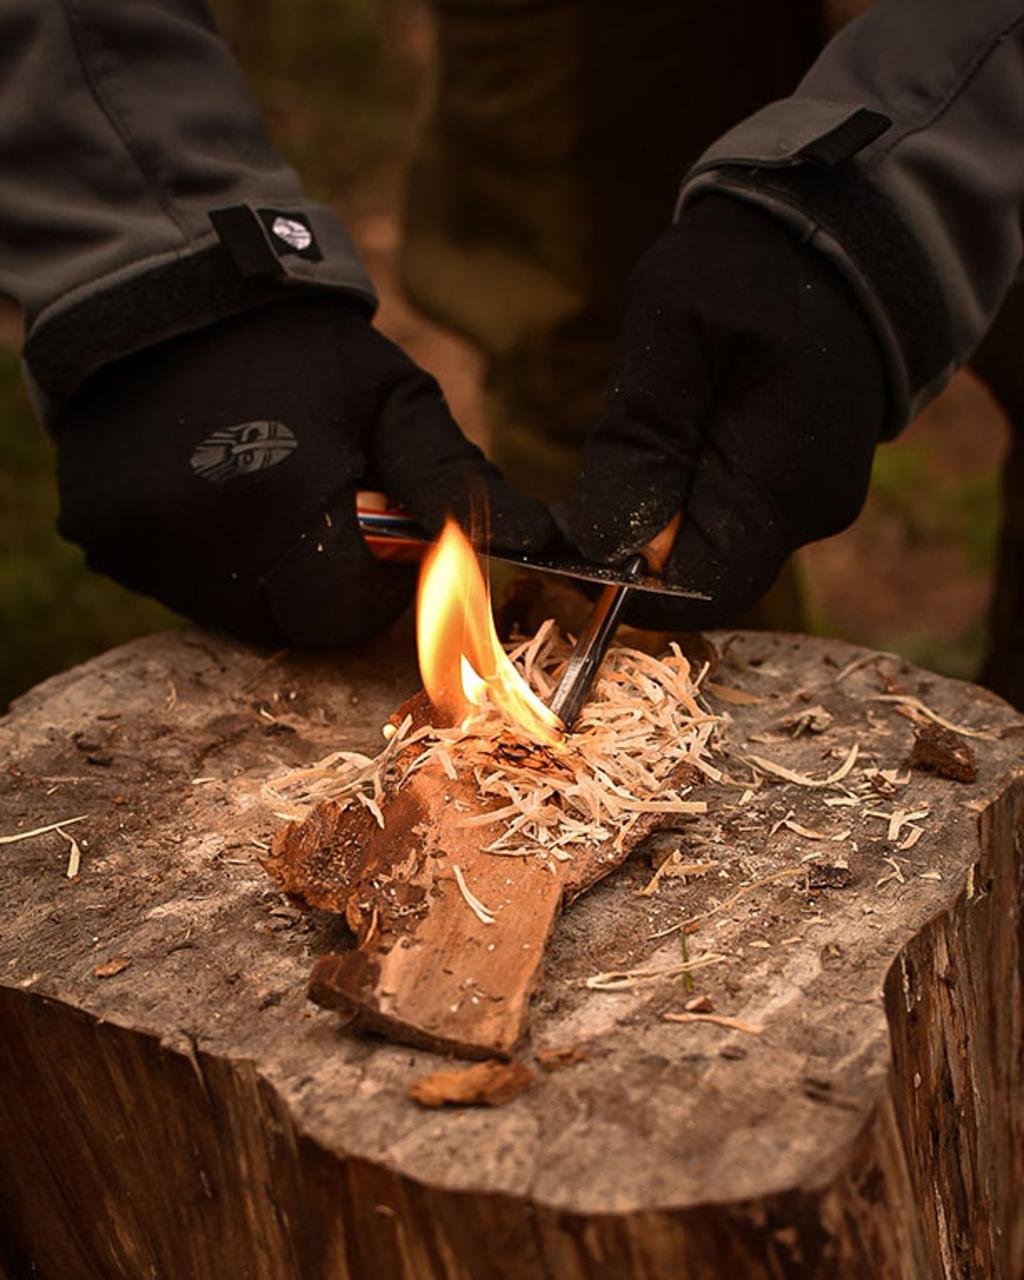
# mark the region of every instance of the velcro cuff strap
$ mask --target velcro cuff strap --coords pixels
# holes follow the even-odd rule
[[[827,168],[831,168],[849,159],[883,134],[892,126],[892,120],[883,114],[862,107],[833,129],[801,148],[798,154],[801,158],[813,164]]]
[[[263,222],[253,209],[245,205],[239,205],[209,211],[209,218],[221,242],[242,275],[246,278],[281,273],[281,264],[268,236]]]

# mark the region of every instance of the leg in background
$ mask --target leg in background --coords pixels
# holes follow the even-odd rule
[[[548,500],[564,497],[576,477],[581,445],[601,406],[627,275],[635,259],[669,222],[680,178],[717,135],[766,102],[788,93],[823,41],[821,0],[797,0],[779,7],[748,0],[646,0],[627,6],[616,0],[437,0],[437,81],[433,113],[409,177],[402,276],[412,302],[441,323],[459,331],[483,352],[492,455],[517,485]],[[759,611],[759,624],[797,630],[801,620],[798,584],[790,569]]]
[[[978,679],[1019,708],[1024,709],[1024,286],[1018,286],[1010,292],[993,326],[970,362],[973,370],[982,378],[1011,422],[1012,432],[1010,449],[1003,470],[1003,510],[990,618],[989,652]]]

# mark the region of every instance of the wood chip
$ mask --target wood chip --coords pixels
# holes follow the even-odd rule
[[[122,954],[113,957],[104,963],[95,967],[93,971],[95,976],[102,979],[113,977],[126,969],[131,963],[131,957]]]
[[[650,896],[656,893],[662,879],[668,877],[679,877],[702,876],[717,868],[719,864],[714,862],[683,862],[678,851],[674,851],[661,863],[648,883],[636,891],[638,896]]]
[[[538,1064],[545,1072],[556,1072],[588,1060],[588,1051],[585,1045],[572,1046],[539,1050],[536,1055]]]
[[[848,866],[843,864],[812,863],[808,864],[808,872],[806,884],[809,890],[838,889],[846,889],[853,881],[852,874]]]
[[[659,968],[640,968],[600,973],[587,978],[585,984],[588,989],[613,993],[625,991],[650,982],[668,978],[674,978],[708,966],[724,962],[728,957],[717,953],[708,953],[677,965]]]
[[[970,743],[954,732],[935,723],[915,724],[914,733],[915,739],[910,758],[911,767],[936,773],[940,776],[966,784],[971,784],[976,781],[978,773],[977,757]]]
[[[833,723],[833,715],[820,705],[816,705],[784,718],[779,723],[778,728],[794,738],[805,732],[819,734],[827,731]]]
[[[709,1013],[714,1011],[714,1006],[711,997],[705,994],[694,997],[686,1002],[684,1007],[687,1012],[696,1013]]]
[[[781,825],[801,836],[812,841],[825,841],[840,842],[850,835],[849,829],[834,833],[823,832],[805,827],[787,817],[783,820]]]
[[[416,1081],[409,1088],[409,1098],[425,1108],[439,1108],[446,1105],[461,1106],[502,1106],[531,1087],[536,1081],[535,1073],[523,1063],[486,1060],[466,1068],[438,1071]]]
[[[833,683],[838,684],[856,671],[880,659],[885,658],[900,661],[899,656],[888,652],[875,651],[864,654],[848,663],[834,678]]]
[[[811,788],[823,788],[831,786],[845,778],[851,771],[859,753],[859,744],[854,742],[842,764],[834,773],[823,779],[814,779],[789,769],[773,761],[754,755],[749,756],[750,761],[758,768],[767,773],[793,784]]]
[[[763,1034],[763,1027],[735,1017],[712,1013],[688,1012],[675,1013],[669,1012],[664,1015],[664,1020],[676,1023],[708,1023],[756,1036]]]
[[[900,851],[904,851],[913,848],[923,833],[923,828],[915,826],[911,826],[906,837],[896,848]]]
[[[916,810],[908,810],[894,809],[890,814],[883,811],[865,811],[865,816],[878,818],[887,821],[888,825],[885,838],[887,842],[895,842],[899,840],[904,827],[929,816],[931,810],[927,807]]]
[[[12,844],[44,834],[58,830],[63,827],[85,820],[88,815],[80,815],[75,817],[56,822],[24,832],[0,836],[0,845]]]
[[[765,697],[751,693],[745,690],[724,685],[710,681],[704,683],[704,690],[717,699],[728,704],[741,706],[750,705],[761,705],[768,701]]]
[[[939,726],[955,734],[970,738],[991,740],[999,737],[1001,732],[997,727],[978,729],[956,724],[944,718],[916,697],[902,694],[873,695],[871,701],[895,704],[918,716],[922,716]],[[910,718],[915,718],[913,714]]]
[[[890,857],[883,858],[891,867],[892,871],[876,881],[876,888],[880,888],[894,880],[900,884],[906,884],[906,879],[901,868],[896,860]]]
[[[79,845],[74,837],[58,826],[57,830],[60,835],[69,842],[69,856],[65,876],[70,880],[75,879],[79,874],[81,859],[81,853]]]
[[[488,908],[469,890],[462,872],[458,864],[453,864],[452,869],[459,889],[463,897],[473,912],[483,924],[492,925],[496,922],[495,914]]]

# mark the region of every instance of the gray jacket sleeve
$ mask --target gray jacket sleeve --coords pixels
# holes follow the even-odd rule
[[[873,322],[890,366],[895,431],[943,387],[985,333],[1019,270],[1022,252],[1021,218],[1024,205],[1024,67],[1021,42],[1024,0],[882,0],[834,38],[791,97],[771,104],[716,141],[684,181],[679,208],[709,188],[757,203],[793,226],[799,235],[831,257],[849,280]]]
[[[258,109],[202,0],[4,0],[0,8],[0,291],[21,304],[26,322],[25,364],[37,407],[47,421],[90,372],[124,354],[261,304],[295,287],[335,290],[356,297],[372,310],[376,297],[343,225],[332,211],[305,198],[297,176],[271,147]]]

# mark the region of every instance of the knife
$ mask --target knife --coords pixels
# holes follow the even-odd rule
[[[563,535],[560,544],[542,554],[519,552],[487,548],[488,559],[518,568],[532,569],[592,583],[599,586],[618,585],[675,597],[706,601],[711,598],[701,592],[665,582],[654,572],[649,572],[647,559],[638,569],[629,561],[618,565],[605,566],[584,559]],[[420,562],[435,539],[404,511],[392,505],[381,494],[360,492],[357,496],[357,521],[369,549],[379,560],[411,564]]]

